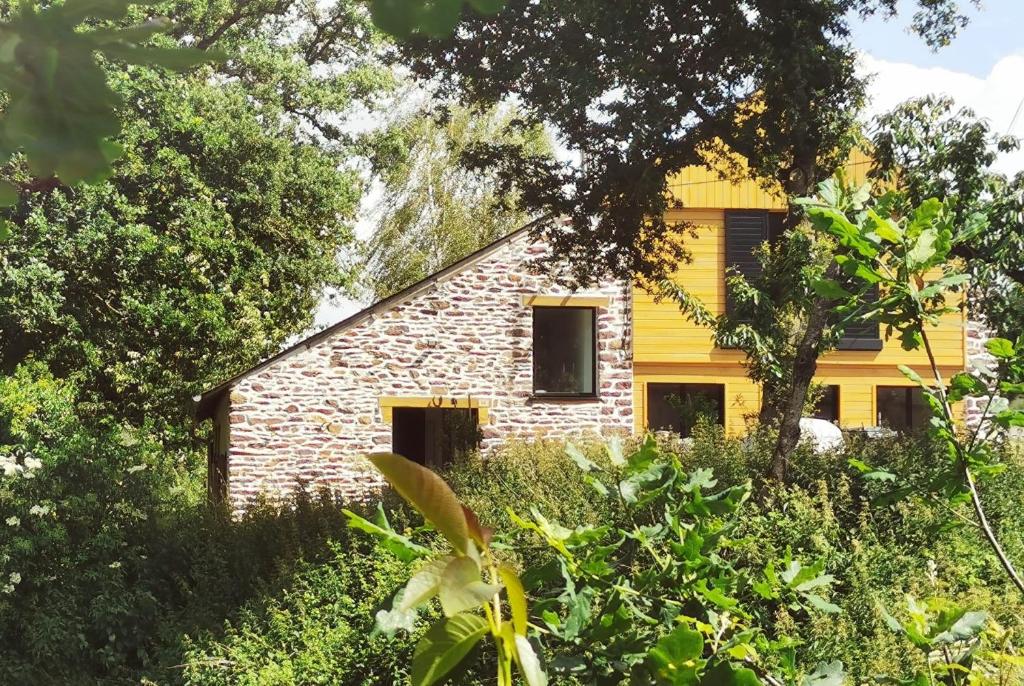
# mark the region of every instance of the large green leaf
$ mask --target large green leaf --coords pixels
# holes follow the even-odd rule
[[[546,686],[548,682],[547,676],[542,668],[539,660],[530,642],[525,636],[517,634],[514,638],[516,652],[516,656],[520,671],[525,680],[529,686]]]
[[[648,653],[649,658],[656,667],[660,677],[674,679],[676,675],[697,673],[694,662],[702,655],[704,643],[702,635],[698,632],[685,626],[679,626],[670,633],[660,639]]]
[[[481,616],[469,614],[460,614],[453,617],[441,620],[432,626],[417,644],[413,658],[411,672],[411,682],[413,686],[430,686],[437,683],[462,662],[488,630],[487,621]]]
[[[369,455],[368,459],[379,469],[391,485],[405,500],[411,504],[439,531],[444,535],[459,552],[466,553],[468,549],[469,529],[462,506],[451,489],[443,479],[425,467],[394,453],[378,453]]]
[[[911,248],[907,253],[907,265],[913,272],[928,264],[936,253],[935,244],[938,238],[937,232],[933,229],[926,229],[919,235]]]
[[[453,559],[450,555],[430,561],[416,572],[407,583],[401,604],[400,609],[407,610],[419,607],[439,593],[443,572]]]
[[[753,671],[747,668],[734,666],[730,663],[722,661],[707,671],[700,681],[701,686],[761,686],[761,682]]]
[[[528,614],[527,603],[523,585],[515,571],[508,566],[502,565],[498,569],[501,578],[506,590],[515,633],[519,635],[525,636],[527,632]]]
[[[824,298],[832,300],[843,300],[851,298],[852,294],[841,286],[836,280],[824,278],[813,280],[811,285],[816,294]]]
[[[480,571],[476,561],[468,557],[459,557],[449,561],[440,577],[439,596],[444,613],[450,617],[471,609],[477,608],[487,603],[499,590],[498,586],[486,583],[481,580]]]
[[[950,401],[955,402],[968,396],[977,395],[984,395],[988,392],[988,388],[982,380],[966,372],[961,372],[954,375],[951,380],[948,395]]]
[[[1001,359],[1009,359],[1015,356],[1015,349],[1012,342],[1003,338],[995,338],[988,340],[985,344],[986,350],[995,357]]]
[[[349,527],[363,531],[379,538],[382,545],[383,545],[400,559],[407,562],[424,556],[430,553],[429,549],[413,542],[408,538],[394,531],[387,522],[382,509],[378,503],[378,515],[379,523],[372,522],[349,510],[343,509],[342,511],[349,520]]]

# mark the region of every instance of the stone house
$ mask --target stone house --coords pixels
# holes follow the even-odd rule
[[[534,241],[527,227],[321,332],[201,395],[198,417],[214,419],[209,468],[211,493],[240,508],[261,493],[275,495],[292,490],[299,479],[356,498],[381,484],[362,455],[388,449],[434,467],[458,451],[478,447],[487,452],[508,439],[671,430],[686,435],[698,413],[719,421],[731,435],[741,434],[760,407],[760,388],[748,379],[741,351],[716,347],[709,331],[682,316],[673,303],[659,301],[633,283],[609,280],[571,294],[534,266],[548,248]],[[730,308],[725,280],[730,268],[750,275],[760,268],[752,251],[776,235],[785,200],[752,182],[733,183],[704,168],[685,168],[669,187],[681,207],[668,213],[694,227],[686,242],[693,258],[674,277],[716,314]],[[928,421],[920,391],[897,369],[901,363],[928,377],[930,368],[924,351],[904,351],[897,340],[886,340],[876,325],[851,326],[836,350],[820,358],[816,377],[822,396],[814,415],[850,430],[881,425],[901,430],[914,430]],[[943,378],[982,365],[984,329],[959,312],[945,316],[930,335]],[[862,181],[869,161],[854,155],[846,172],[854,183]]]
[[[547,250],[532,241],[527,226],[428,278],[300,342],[272,358],[204,393],[199,401],[198,417],[214,419],[209,472],[211,495],[229,497],[236,508],[262,494],[275,495],[292,490],[300,479],[314,487],[327,486],[344,496],[358,497],[381,484],[362,456],[367,452],[392,450],[436,466],[462,442],[487,450],[509,438],[631,432],[634,428],[629,284],[611,280],[575,294],[564,291],[532,266]]]

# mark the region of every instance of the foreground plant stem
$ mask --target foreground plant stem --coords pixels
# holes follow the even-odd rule
[[[1024,582],[1003,549],[989,523],[962,443],[954,438],[952,441],[964,480],[970,494],[972,505],[981,528],[987,540],[999,559],[1004,569],[1020,592],[1024,595]],[[919,319],[919,328],[936,384],[937,392],[941,402],[946,421],[951,430],[954,425],[954,420],[951,406],[946,393],[944,383],[923,322]],[[984,414],[980,421],[985,422]]]

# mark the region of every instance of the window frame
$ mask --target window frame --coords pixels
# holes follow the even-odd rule
[[[694,387],[705,386],[717,388],[715,399],[718,405],[718,416],[715,423],[724,429],[728,426],[729,414],[726,401],[727,395],[727,384],[723,382],[687,381],[659,381],[646,381],[643,390],[644,412],[643,423],[645,431],[657,431],[666,429],[651,426],[651,409],[652,405],[651,398],[652,386],[675,386],[681,397],[685,387]],[[679,432],[671,431],[677,435],[685,438],[687,433],[692,433],[692,426],[689,432],[684,432],[682,425]]]
[[[913,434],[921,431],[927,429],[927,421],[924,425],[918,426],[914,426],[913,422],[914,414],[914,393],[924,394],[918,386],[881,384],[875,386],[875,396],[874,400],[875,408],[875,425],[880,427],[884,426],[881,421],[879,406],[879,393],[884,390],[888,391],[895,390],[903,390],[905,397],[903,402],[904,406],[904,423],[907,429],[894,429],[890,426],[886,427],[898,433],[904,433]]]
[[[827,389],[835,389],[834,409],[835,419],[826,419],[823,421],[828,421],[837,425],[841,425],[842,421],[842,384],[823,384],[823,387]],[[811,415],[812,418],[823,419],[822,417],[817,417],[815,412],[815,415]],[[824,400],[826,396],[822,395],[822,400]]]
[[[587,305],[532,305],[531,310],[531,398],[537,400],[547,399],[566,400],[592,400],[600,398],[598,318],[598,307]],[[537,391],[537,364],[538,360],[536,334],[536,315],[538,310],[588,310],[591,315],[591,332],[593,348],[591,375],[593,379],[593,391],[589,393],[574,393]]]

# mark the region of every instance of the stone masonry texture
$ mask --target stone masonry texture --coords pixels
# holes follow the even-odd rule
[[[532,266],[547,248],[532,242],[528,235],[520,233],[481,259],[395,306],[310,344],[239,380],[229,393],[228,497],[237,511],[261,495],[273,498],[290,493],[300,481],[314,489],[327,487],[344,498],[365,498],[382,485],[363,455],[391,449],[392,429],[380,409],[381,397],[471,397],[488,406],[489,422],[481,424],[483,454],[508,439],[631,432],[633,425],[631,319],[631,295],[627,283],[609,280],[576,295],[607,295],[608,306],[597,309],[599,398],[591,400],[535,399],[532,394],[532,307],[523,304],[523,295],[567,294]]]

